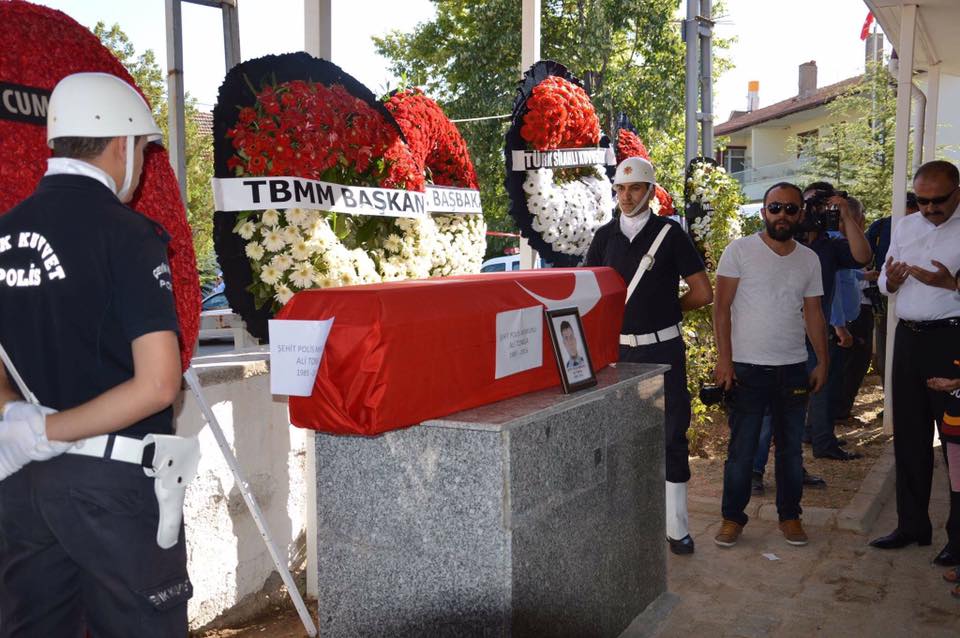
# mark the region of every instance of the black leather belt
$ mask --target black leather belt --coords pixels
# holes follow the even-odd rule
[[[960,317],[950,317],[945,319],[922,321],[900,320],[900,324],[915,332],[923,332],[945,328],[960,328]]]

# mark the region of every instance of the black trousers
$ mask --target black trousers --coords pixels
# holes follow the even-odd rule
[[[886,363],[887,335],[887,313],[875,313],[875,345],[874,350],[873,365],[881,380],[882,385],[886,383],[885,376]]]
[[[685,345],[681,336],[668,341],[639,347],[620,346],[620,361],[636,363],[652,363],[667,364],[671,367],[664,377],[665,421],[665,467],[666,481],[677,483],[684,483],[690,480],[689,455],[689,448],[686,435],[691,419],[691,399],[687,385],[685,357]]]
[[[152,482],[137,465],[65,454],[47,462],[31,463],[0,483],[0,638],[83,638],[88,630],[92,638],[166,638],[187,636],[187,601],[193,592],[186,570],[186,550],[182,530],[178,544],[165,551],[156,544],[158,509]]]
[[[937,376],[952,377],[952,360],[960,355],[960,328],[948,327],[920,332],[916,332],[899,323],[895,334],[892,379],[898,527],[902,532],[921,538],[930,534],[932,527],[928,511],[934,461],[932,443],[935,422],[939,427],[943,417],[946,393],[933,391],[926,386],[926,379]],[[949,545],[954,552],[960,552],[960,493],[951,493],[951,506],[946,528]]]
[[[853,337],[853,345],[846,350],[846,354],[841,391],[838,393],[834,413],[838,417],[845,417],[850,414],[857,395],[870,366],[873,350],[874,316],[872,306],[868,305],[861,305],[859,317],[855,320],[849,323],[848,327]]]

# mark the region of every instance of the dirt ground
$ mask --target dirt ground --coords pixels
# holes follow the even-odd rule
[[[891,437],[882,432],[883,393],[879,377],[870,375],[863,383],[850,419],[836,424],[836,434],[847,441],[846,450],[861,452],[864,458],[845,462],[813,458],[809,445],[804,445],[804,465],[809,472],[822,477],[827,481],[828,489],[805,489],[802,505],[843,509],[857,491],[864,477],[881,454]],[[702,434],[693,452],[699,455],[691,458],[691,472],[690,493],[699,496],[721,497],[723,465],[728,437],[728,427],[722,413],[715,413],[711,421],[701,426]],[[196,638],[303,638],[307,635],[295,610],[288,599],[253,620],[233,628],[211,630],[192,634]],[[771,455],[765,477],[766,493],[758,498],[773,502],[775,495],[773,472],[773,459]],[[307,600],[308,609],[316,610],[316,602]]]
[[[827,459],[814,459],[809,445],[804,445],[804,465],[808,472],[824,478],[828,489],[804,489],[803,506],[843,508],[858,490],[863,479],[892,437],[883,433],[882,423],[883,394],[879,376],[870,376],[864,381],[852,412],[852,417],[836,424],[835,430],[838,437],[847,440],[846,450],[862,453],[864,458],[846,462]],[[722,492],[723,468],[728,438],[728,428],[724,415],[715,413],[710,423],[704,423],[705,433],[694,451],[700,456],[690,459],[692,476],[689,489],[691,494],[720,498]],[[771,450],[764,479],[766,490],[764,496],[756,497],[773,503],[775,496],[773,451]]]

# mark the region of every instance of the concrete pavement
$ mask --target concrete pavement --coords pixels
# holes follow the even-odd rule
[[[868,547],[869,539],[886,534],[896,527],[895,499],[891,496],[881,508],[875,523],[866,534],[829,527],[806,526],[811,543],[803,548],[787,545],[774,521],[752,518],[736,546],[725,550],[712,542],[720,523],[720,512],[708,513],[699,508],[691,513],[690,528],[697,545],[696,554],[688,558],[668,554],[669,589],[677,598],[670,615],[644,633],[661,637],[741,637],[745,638],[826,636],[855,637],[960,637],[960,600],[950,597],[948,584],[942,580],[943,569],[929,563],[946,543],[943,527],[948,511],[948,486],[940,450],[935,449],[936,466],[930,509],[934,527],[933,545],[883,551]]]

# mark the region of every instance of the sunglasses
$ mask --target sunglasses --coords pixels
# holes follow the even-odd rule
[[[796,204],[792,203],[786,203],[774,202],[765,206],[765,210],[769,213],[776,215],[782,212],[789,216],[797,215],[800,211],[800,207]]]
[[[955,189],[945,195],[938,197],[930,198],[926,198],[918,196],[916,197],[916,201],[919,206],[934,205],[938,205],[946,202],[954,193],[957,189]]]

